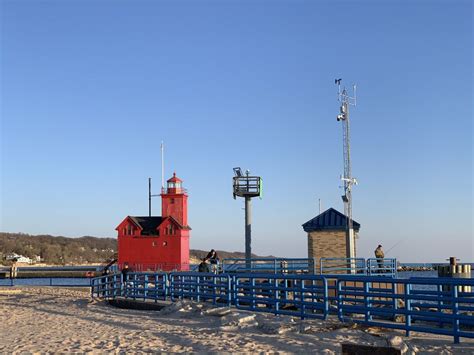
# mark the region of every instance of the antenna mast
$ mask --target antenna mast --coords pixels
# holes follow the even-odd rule
[[[351,97],[344,86],[341,92],[341,83],[342,79],[336,79],[334,84],[338,85],[338,100],[340,103],[340,112],[337,116],[337,121],[342,121],[343,139],[343,150],[344,172],[343,176],[340,177],[344,184],[344,194],[342,197],[344,204],[344,212],[347,218],[346,231],[346,256],[350,259],[351,273],[353,273],[355,268],[354,260],[355,256],[355,242],[352,215],[352,186],[357,184],[357,180],[352,177],[351,169],[350,134],[349,105],[356,106],[356,86],[353,85],[353,96]]]

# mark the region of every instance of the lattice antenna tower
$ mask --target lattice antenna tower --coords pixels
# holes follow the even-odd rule
[[[345,87],[340,88],[342,79],[336,79],[335,83],[338,87],[338,101],[340,104],[340,110],[336,120],[342,122],[343,140],[343,154],[344,172],[341,178],[344,185],[344,194],[342,197],[344,204],[344,212],[347,218],[346,231],[346,255],[350,258],[355,258],[355,241],[353,228],[352,211],[352,186],[357,184],[357,180],[352,177],[351,166],[350,126],[349,110],[349,106],[356,106],[356,85],[353,85],[353,92],[351,97]]]

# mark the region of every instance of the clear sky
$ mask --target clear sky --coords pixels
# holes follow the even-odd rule
[[[232,168],[238,166],[264,178],[264,199],[253,199],[253,251],[260,255],[307,257],[307,237],[300,225],[318,214],[318,199],[322,199],[323,209],[330,207],[343,211],[339,178],[343,169],[341,124],[335,120],[338,109],[334,79],[341,77],[347,86],[357,82],[358,104],[351,112],[353,174],[360,183],[354,189],[353,218],[360,223],[359,256],[372,256],[377,243],[393,249],[388,255],[406,262],[442,261],[450,255],[474,262],[473,227],[473,9],[471,1],[127,1],[1,1],[1,231],[72,236],[116,236],[115,228],[126,215],[147,215],[147,178],[152,176],[157,193],[161,178],[160,141],[166,141],[166,177],[175,171],[189,190],[189,214],[192,248],[244,251],[244,202],[232,199]],[[154,199],[154,214],[160,215],[160,200]]]

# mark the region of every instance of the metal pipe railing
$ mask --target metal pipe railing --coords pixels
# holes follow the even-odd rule
[[[0,287],[5,286],[11,287],[16,286],[44,286],[67,287],[90,287],[92,278],[66,278],[58,277],[60,278],[50,277],[43,277],[41,278],[12,278],[0,279]]]
[[[334,312],[342,322],[350,321],[367,325],[405,330],[407,337],[413,331],[454,336],[454,342],[459,342],[461,337],[474,338],[474,280],[457,278],[415,278],[409,279],[381,278],[377,276],[293,274],[255,273],[228,273],[222,274],[187,272],[173,273],[129,273],[125,278],[120,274],[109,275],[93,279],[91,293],[93,297],[108,299],[124,298],[159,301],[166,300],[190,299],[199,302],[209,302],[252,311],[297,316],[301,318],[316,318],[325,319]]]

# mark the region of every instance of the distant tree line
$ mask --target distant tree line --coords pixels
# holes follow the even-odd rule
[[[9,253],[14,253],[28,257],[34,260],[38,255],[41,259],[41,262],[49,264],[59,264],[57,265],[73,264],[102,263],[113,257],[117,249],[117,241],[113,238],[100,238],[88,236],[77,238],[57,237],[49,235],[32,235],[20,233],[8,233],[0,232],[0,255],[3,262]]]
[[[105,263],[117,256],[117,238],[101,238],[89,236],[74,238],[46,235],[32,235],[21,233],[10,233],[0,232],[0,263],[5,263],[5,259],[8,254],[14,253],[28,257],[34,260],[38,255],[42,263],[58,265],[74,264]],[[244,258],[245,254],[241,252],[229,252],[217,250],[218,255],[221,259],[228,258]],[[206,256],[209,251],[197,250],[190,250],[191,263],[197,262]]]

